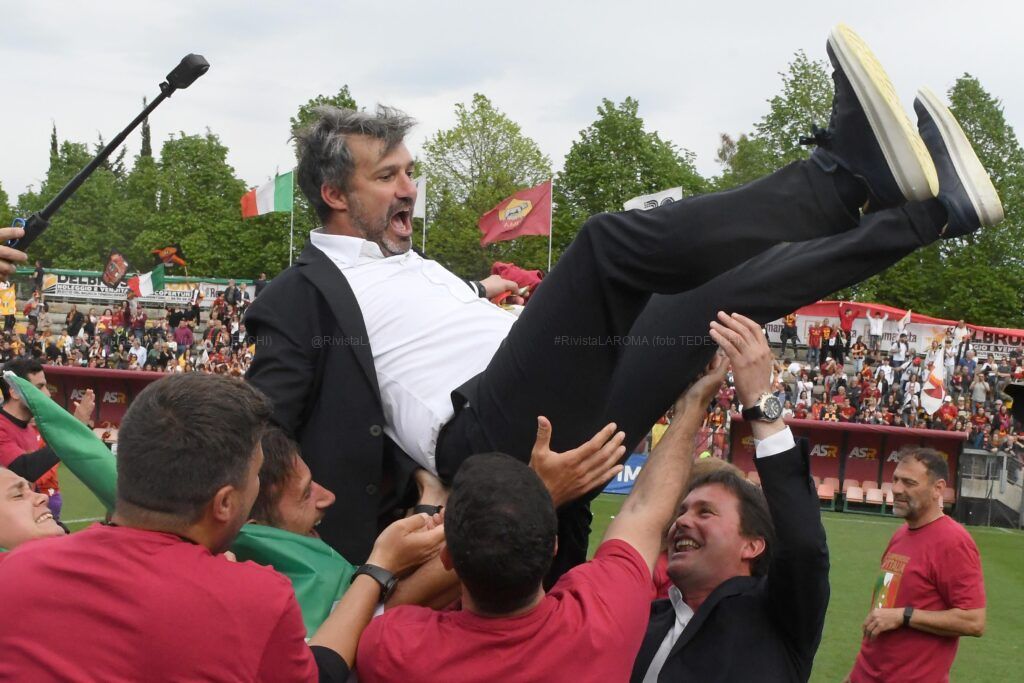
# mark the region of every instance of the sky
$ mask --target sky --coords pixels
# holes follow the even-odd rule
[[[246,184],[254,187],[295,164],[287,124],[299,106],[318,94],[333,94],[346,84],[361,107],[382,103],[402,109],[420,121],[407,140],[415,155],[430,136],[455,124],[454,105],[482,92],[536,141],[557,171],[578,133],[594,121],[601,99],[636,98],[648,129],[696,154],[697,170],[708,176],[721,171],[714,158],[720,134],[749,132],[780,88],[780,76],[798,49],[823,60],[829,29],[840,21],[848,23],[867,41],[888,71],[910,113],[915,90],[923,84],[942,94],[966,71],[1003,102],[1009,123],[1019,130],[1024,121],[1024,91],[1019,76],[1024,50],[1019,34],[1024,5],[1009,2],[928,0],[836,2],[821,1],[566,0],[367,2],[309,0],[294,3],[224,0],[0,1],[0,76],[6,96],[0,111],[0,184],[13,201],[29,186],[38,187],[47,170],[50,128],[55,122],[60,139],[93,143],[100,133],[108,141],[142,109],[142,97],[154,98],[165,75],[190,51],[204,55],[212,66],[207,74],[160,105],[150,118],[155,150],[172,134],[214,132],[229,149],[228,161]],[[126,142],[129,160],[139,149],[138,130]]]

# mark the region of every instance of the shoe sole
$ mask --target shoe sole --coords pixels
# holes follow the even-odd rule
[[[935,197],[939,190],[938,177],[926,146],[901,105],[895,89],[883,67],[865,42],[847,25],[839,24],[830,33],[829,44],[854,90],[901,192],[907,200],[922,200]]]
[[[936,95],[928,87],[922,87],[917,94],[917,99],[933,121],[942,139],[954,168],[979,219],[982,226],[993,226],[1004,219],[1004,211],[1001,201],[988,173],[982,164],[962,128],[954,116]]]

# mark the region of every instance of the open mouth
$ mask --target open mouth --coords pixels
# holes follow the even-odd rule
[[[407,238],[412,236],[412,221],[411,210],[401,210],[393,214],[390,220],[390,226],[394,234],[400,238]]]
[[[308,535],[315,538],[320,538],[319,534],[316,528],[320,525],[323,520],[322,518],[314,523],[313,527],[309,531]]]
[[[50,512],[44,512],[43,514],[36,518],[35,523],[38,524],[42,524],[54,521],[54,515]]]
[[[683,553],[698,550],[702,547],[701,545],[692,539],[686,538],[678,538],[674,544],[673,549],[675,553]]]

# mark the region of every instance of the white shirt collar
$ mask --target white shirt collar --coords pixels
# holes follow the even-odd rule
[[[360,259],[381,259],[385,258],[379,246],[362,238],[343,235],[337,235],[324,232],[323,228],[318,228],[310,232],[310,241],[340,267],[349,267],[357,265]]]
[[[677,621],[685,627],[694,614],[693,610],[685,603],[681,591],[674,585],[668,589],[668,596],[675,612]]]

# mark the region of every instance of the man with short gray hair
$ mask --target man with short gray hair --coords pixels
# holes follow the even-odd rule
[[[848,680],[853,683],[893,681],[947,681],[961,635],[981,637],[986,623],[985,595],[979,553],[972,538],[962,526],[943,513],[943,493],[950,479],[945,455],[929,448],[918,447],[904,452],[893,474],[893,513],[908,523],[896,531],[884,553],[872,598],[872,608],[864,622],[861,649]]]

